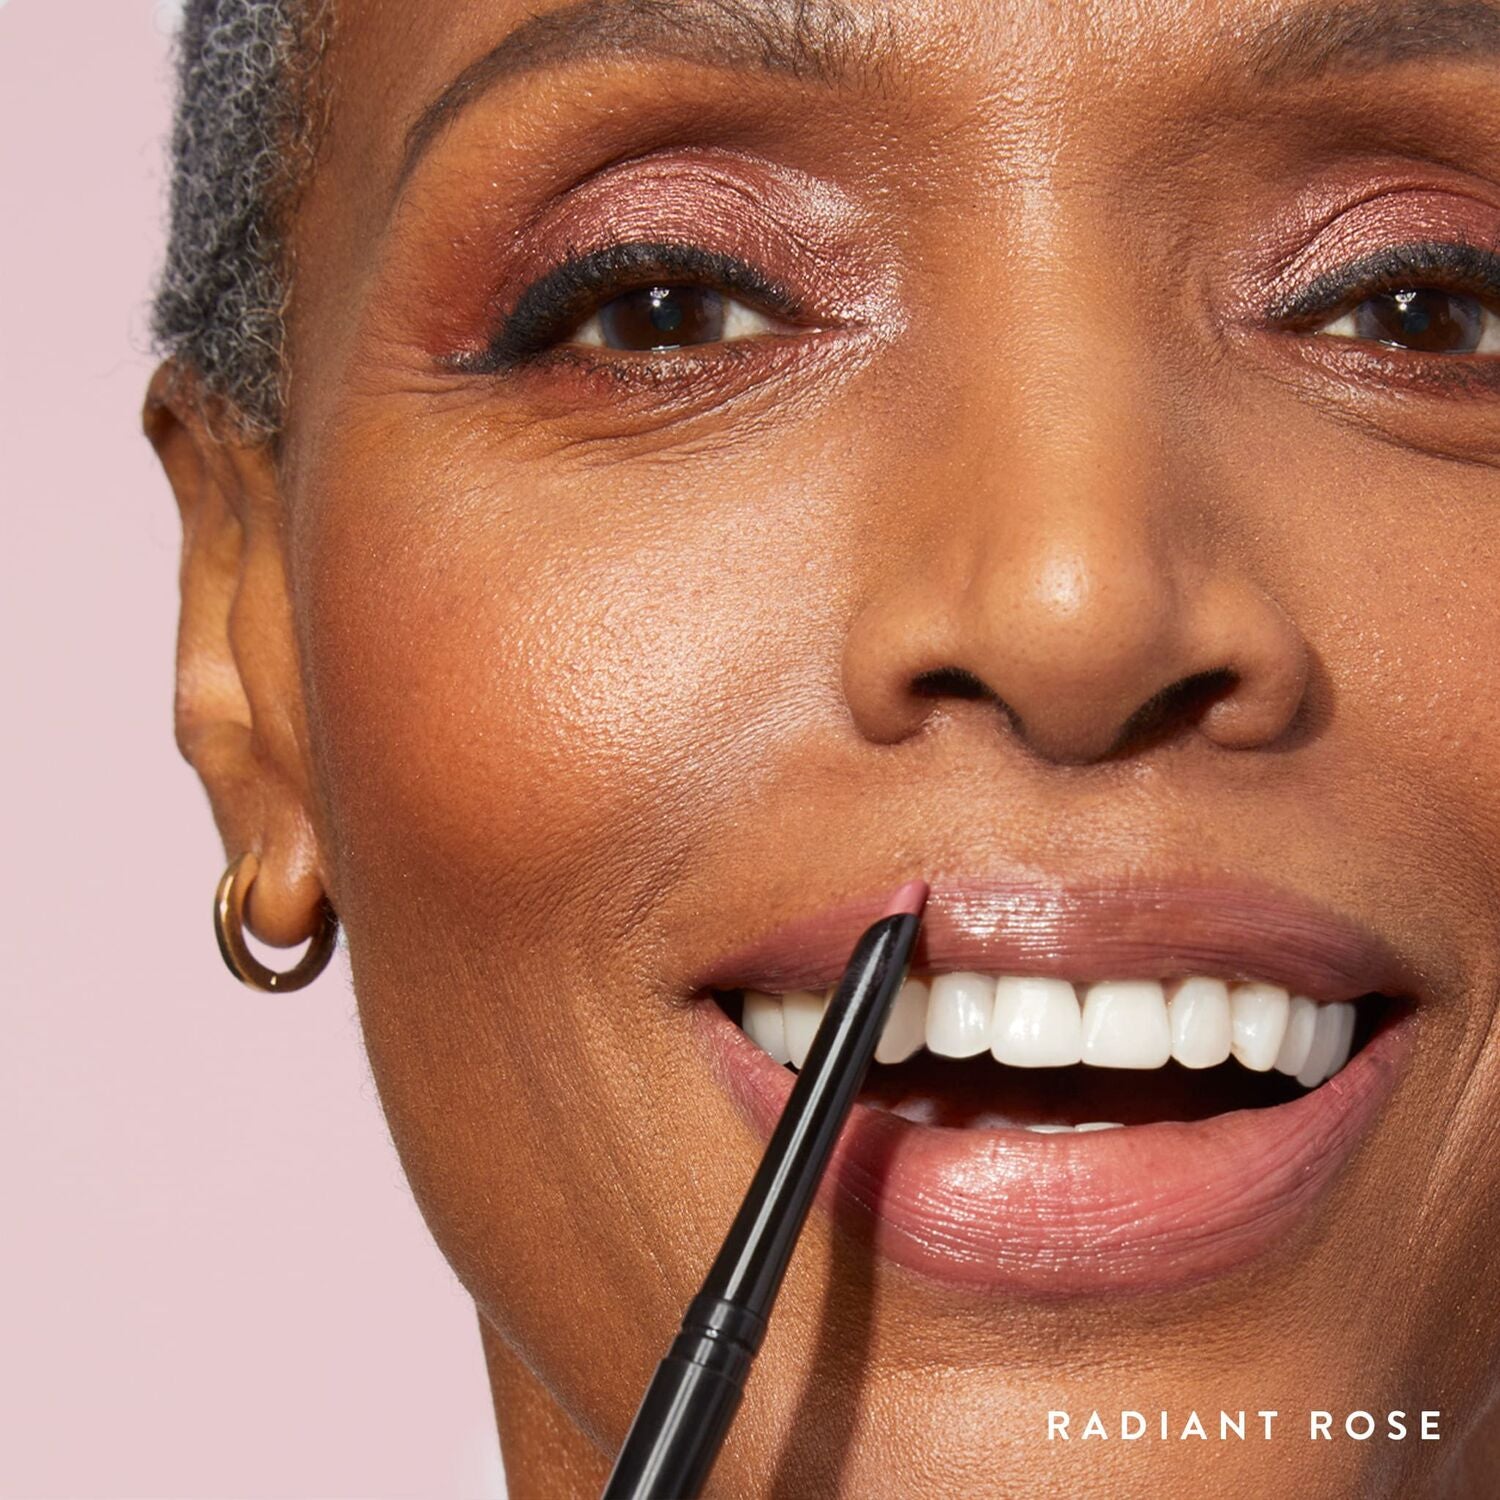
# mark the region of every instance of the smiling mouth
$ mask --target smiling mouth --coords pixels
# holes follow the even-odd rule
[[[951,1286],[1036,1296],[1175,1289],[1228,1271],[1259,1255],[1297,1254],[1297,1230],[1310,1222],[1370,1133],[1409,1056],[1416,992],[1406,963],[1374,934],[1317,904],[1267,886],[1133,881],[1110,887],[1043,886],[990,877],[934,882],[914,962],[818,1193],[823,1208],[885,1259]],[[792,920],[699,975],[685,1016],[713,1074],[762,1142],[771,1136],[853,940],[879,908],[874,898]]]
[[[914,972],[898,996],[858,1102],[916,1123],[963,1129],[1024,1129],[1041,1134],[1203,1120],[1235,1110],[1268,1108],[1291,1102],[1332,1077],[1381,1029],[1403,1013],[1400,1002],[1379,994],[1322,1004],[1267,981],[1231,981],[1211,976],[1078,982],[1056,977]],[[714,991],[712,1000],[767,1057],[793,1071],[801,1067],[832,991],[774,993],[742,989]]]

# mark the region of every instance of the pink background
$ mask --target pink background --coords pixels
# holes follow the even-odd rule
[[[472,1307],[426,1235],[389,1142],[359,1042],[352,994],[342,965],[305,992],[277,999],[244,991],[221,967],[210,932],[210,901],[222,860],[203,793],[172,745],[170,717],[178,529],[170,494],[138,427],[147,372],[145,305],[161,241],[171,5],[144,0],[0,0],[0,656],[4,656],[4,855],[0,888],[0,1494],[10,1497],[490,1497],[504,1493]]]

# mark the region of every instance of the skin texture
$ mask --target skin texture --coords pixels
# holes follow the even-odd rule
[[[477,1302],[514,1497],[595,1494],[650,1372],[744,1190],[759,1144],[687,1037],[696,975],[784,919],[906,879],[988,871],[1085,881],[1207,871],[1288,885],[1372,928],[1421,978],[1412,1059],[1368,1140],[1303,1230],[1245,1268],[1178,1292],[1041,1301],[949,1290],[898,1271],[815,1210],[712,1488],[720,1496],[1480,1496],[1495,1467],[1500,1058],[1495,1042],[1500,831],[1500,359],[1412,356],[1273,324],[1265,307],[1353,257],[1440,230],[1500,242],[1500,69],[1493,58],[1374,58],[1254,76],[1251,38],[1296,14],[1291,2],[854,5],[841,23],[855,81],[630,52],[519,72],[440,121],[397,192],[406,131],[428,103],[533,9],[510,0],[342,1],[326,68],[329,128],[296,224],[287,426],[278,450],[238,447],[163,373],[146,415],[185,521],[177,739],[206,784],[228,854],[259,852],[250,926],[272,944],[305,939],[324,891],[345,923],[368,1050],[398,1148],[432,1232]],[[493,374],[456,369],[545,269],[609,236],[703,241],[792,286],[806,310],[789,333],[675,356],[576,354]],[[1045,1409],[1443,1409],[1443,1442],[1046,1445]]]

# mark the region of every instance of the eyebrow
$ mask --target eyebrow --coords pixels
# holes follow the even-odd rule
[[[597,58],[647,57],[687,61],[734,70],[769,73],[832,86],[860,77],[879,80],[892,37],[888,18],[858,14],[840,0],[576,0],[557,9],[532,15],[459,73],[419,114],[407,132],[393,192],[397,195],[420,159],[464,109],[495,86],[539,70]],[[1500,57],[1500,7],[1488,0],[1337,0],[1306,6],[1278,16],[1250,37],[1248,70],[1259,84],[1282,84],[1337,72],[1367,71],[1417,60],[1479,60]],[[1246,66],[1243,41],[1231,45],[1237,73]]]
[[[531,16],[455,77],[419,115],[408,130],[395,187],[397,193],[421,157],[463,109],[498,84],[544,68],[598,58],[647,57],[686,61],[741,71],[762,72],[829,85],[860,75],[877,76],[884,23],[856,13],[839,0],[577,0],[572,4]]]
[[[1250,72],[1261,83],[1296,82],[1332,73],[1369,71],[1415,61],[1481,61],[1500,57],[1500,8],[1486,0],[1355,0],[1351,3],[1313,5],[1276,18],[1254,36],[1250,44]]]

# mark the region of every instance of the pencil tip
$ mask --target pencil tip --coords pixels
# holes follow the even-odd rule
[[[903,915],[919,915],[924,909],[929,893],[928,883],[919,879],[908,882],[898,889],[887,904],[884,916]]]

